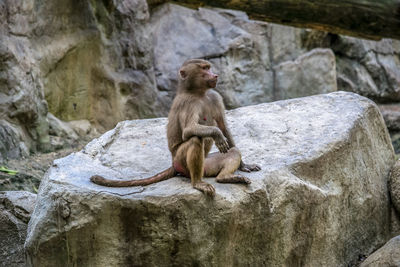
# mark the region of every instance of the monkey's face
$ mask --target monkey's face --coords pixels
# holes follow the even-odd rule
[[[203,89],[215,88],[217,83],[218,75],[214,74],[211,70],[211,64],[206,61],[203,62],[205,63],[200,63],[195,66],[196,70],[197,71],[193,72],[197,74],[193,77],[195,81],[196,87]]]
[[[218,75],[214,74],[211,70],[211,66],[209,62],[204,60],[197,59],[193,60],[190,60],[184,63],[179,72],[181,80],[186,82],[186,90],[206,90],[210,88],[215,88],[217,83]]]
[[[218,75],[217,75],[212,72],[209,64],[200,66],[201,67],[201,71],[200,72],[202,76],[202,80],[204,80],[205,81],[208,88],[215,88],[217,83]]]

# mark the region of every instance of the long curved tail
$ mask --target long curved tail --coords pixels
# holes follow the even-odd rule
[[[143,186],[159,182],[173,177],[177,175],[177,173],[174,168],[175,167],[171,167],[151,177],[143,179],[135,180],[115,180],[107,179],[101,176],[97,175],[92,176],[90,179],[93,183],[104,186],[113,187],[120,187],[139,186]]]

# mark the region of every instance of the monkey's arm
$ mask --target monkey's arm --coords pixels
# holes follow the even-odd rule
[[[216,117],[216,120],[218,128],[220,129],[223,134],[227,139],[227,140],[229,147],[229,148],[234,147],[235,147],[235,144],[232,136],[229,129],[228,128],[226,124],[225,117],[222,113],[221,115]]]
[[[235,144],[232,136],[226,124],[224,115],[223,115],[218,119],[217,120],[217,124],[219,128],[227,139],[228,143],[230,148],[235,146]],[[247,172],[257,171],[261,170],[261,167],[256,164],[246,164],[241,160],[239,168],[239,170]]]
[[[224,113],[221,113],[216,116],[216,120],[218,127],[222,132],[223,134],[227,139],[229,146],[229,148],[234,147],[235,145],[233,138],[227,126],[225,117]],[[262,170],[261,169],[261,167],[256,164],[246,164],[241,160],[239,168],[239,170],[247,172],[256,171]]]
[[[198,123],[199,119],[199,115],[198,112],[193,112],[187,116],[181,116],[180,119],[182,129],[182,137],[183,141],[188,141],[191,137],[196,136],[204,138],[205,137],[210,137],[214,139],[216,145],[221,152],[225,153],[229,150],[229,146],[227,140],[224,135],[218,127],[212,126],[201,125]]]
[[[229,150],[229,145],[226,138],[224,136],[222,132],[217,127],[213,126],[208,126],[197,124],[193,124],[183,129],[183,133],[182,135],[183,141],[187,141],[189,139],[194,136],[203,137],[210,137],[214,139],[216,145],[220,151],[220,152],[225,153]]]

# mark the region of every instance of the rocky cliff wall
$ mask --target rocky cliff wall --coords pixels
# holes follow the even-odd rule
[[[17,158],[38,150],[47,151],[55,148],[53,127],[49,112],[64,121],[87,120],[101,132],[113,128],[120,120],[162,116],[166,115],[176,89],[176,73],[181,63],[188,58],[197,57],[209,59],[221,77],[217,89],[224,97],[226,106],[230,108],[314,94],[332,92],[338,89],[356,92],[381,102],[397,102],[400,98],[400,42],[387,39],[377,42],[345,37],[316,31],[283,26],[250,20],[244,12],[203,8],[196,10],[170,4],[158,6],[150,11],[145,0],[102,1],[42,0],[13,1],[3,0],[0,4],[0,17],[3,22],[0,28],[0,161],[9,158]]]

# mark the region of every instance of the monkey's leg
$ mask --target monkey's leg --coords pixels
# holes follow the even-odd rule
[[[182,166],[186,167],[190,175],[192,186],[197,189],[210,196],[215,196],[215,188],[211,185],[201,180],[204,174],[204,144],[202,139],[196,136],[191,138],[183,144],[180,147],[177,152],[177,155],[174,160],[178,162]]]
[[[249,184],[252,182],[247,178],[238,174],[233,173],[239,168],[241,160],[241,153],[236,147],[232,147],[227,153],[215,153],[211,154],[206,158],[205,163],[205,176],[209,177],[210,176],[216,176],[216,181],[222,183],[242,183]]]

